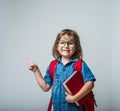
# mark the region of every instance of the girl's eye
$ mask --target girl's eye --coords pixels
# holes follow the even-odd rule
[[[72,45],[75,43],[71,41],[70,40],[69,44]]]
[[[59,44],[65,44],[65,42],[64,41],[60,41]]]

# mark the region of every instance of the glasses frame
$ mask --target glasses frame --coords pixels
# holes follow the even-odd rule
[[[71,40],[72,41],[59,41],[57,42],[58,46],[63,47],[67,46],[66,45],[70,47],[73,47],[75,44],[75,42]]]

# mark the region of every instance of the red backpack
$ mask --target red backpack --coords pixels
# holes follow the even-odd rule
[[[84,111],[94,111],[95,110],[94,105],[95,100],[94,102],[94,96],[92,91],[89,92],[89,93],[80,100],[82,107],[83,105]],[[50,62],[49,69],[50,76],[53,80],[54,78],[54,71],[57,61],[58,60],[54,60]],[[78,61],[74,62],[74,71],[77,70],[79,70],[81,72],[82,59],[78,59]],[[52,107],[52,98],[51,96],[49,104],[48,109],[47,111],[51,111]],[[82,82],[80,83],[84,85],[84,81],[80,81]]]

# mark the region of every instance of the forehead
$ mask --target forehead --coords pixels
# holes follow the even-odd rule
[[[74,40],[74,37],[72,36],[70,36],[66,34],[62,36],[61,36],[60,40],[68,41],[73,40]]]

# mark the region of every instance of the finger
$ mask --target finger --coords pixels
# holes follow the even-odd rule
[[[28,58],[27,57],[27,61],[28,61],[30,66],[34,66],[35,64],[32,59]]]
[[[28,67],[30,71],[31,69],[32,71],[32,67]]]
[[[26,58],[29,63],[30,61],[31,63],[32,59],[28,57]]]
[[[66,92],[65,93],[66,95],[70,95]]]
[[[29,63],[29,67],[34,67],[35,65],[32,61],[30,62]]]

